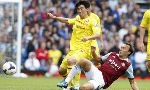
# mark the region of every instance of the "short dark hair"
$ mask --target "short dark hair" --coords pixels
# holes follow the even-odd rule
[[[80,1],[76,3],[75,8],[77,11],[77,7],[81,6],[79,5],[85,5],[83,6],[87,9],[88,8],[90,8],[90,2],[88,1],[82,0],[84,1]]]
[[[134,53],[134,49],[133,44],[129,42],[125,42],[125,44],[130,46],[129,50],[130,52],[129,56]]]

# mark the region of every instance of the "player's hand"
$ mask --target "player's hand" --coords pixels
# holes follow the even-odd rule
[[[52,19],[55,19],[57,17],[55,16],[51,13],[47,13],[48,17]]]
[[[95,52],[96,51],[96,47],[95,46],[91,46],[91,52]]]
[[[144,43],[142,42],[138,43],[141,44],[139,46],[141,51],[143,52],[145,49]]]
[[[85,37],[81,38],[81,41],[85,42],[89,40],[89,37]]]

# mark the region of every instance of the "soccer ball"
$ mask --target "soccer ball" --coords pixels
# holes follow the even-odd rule
[[[6,62],[3,66],[3,70],[6,75],[12,75],[16,73],[16,65],[12,62]]]

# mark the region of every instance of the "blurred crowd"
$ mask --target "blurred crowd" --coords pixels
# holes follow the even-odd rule
[[[73,26],[62,23],[56,21],[48,18],[47,13],[48,12],[50,12],[56,15],[56,16],[60,16],[68,18],[72,18],[76,16],[77,14],[75,10],[74,11],[75,5],[75,3],[79,0],[23,0],[23,18],[22,25],[23,23],[22,30],[22,64],[23,68],[31,71],[40,70],[47,71],[46,76],[50,76],[56,73],[57,73],[58,68],[63,59],[68,52],[69,50],[69,43],[72,31],[72,27]],[[146,54],[146,50],[142,52],[139,49],[139,30],[138,28],[142,18],[143,14],[140,10],[140,6],[132,0],[89,0],[91,4],[92,13],[93,12],[99,16],[101,21],[101,25],[103,38],[104,43],[103,41],[104,46],[101,50],[101,55],[104,55],[108,53],[113,51],[118,52],[119,50],[120,45],[124,42],[129,41],[133,43],[135,48],[135,52],[130,58],[136,75],[140,75],[143,77],[147,74],[147,70],[145,66]],[[5,22],[3,26],[4,28],[8,28],[5,31],[9,32],[8,36],[12,35],[12,40],[16,34],[16,33],[11,33],[15,30],[8,21],[8,20],[12,21],[9,17],[4,20]],[[144,43],[147,44],[147,36],[145,36]],[[3,16],[4,17],[8,16],[6,14],[11,11],[8,10]],[[1,41],[5,41],[6,34],[3,34],[3,38],[5,38]],[[4,44],[0,44],[0,48],[5,49],[1,46]],[[0,20],[1,22],[1,17],[3,13],[1,13],[0,16]],[[5,29],[0,28],[0,31]],[[17,17],[17,15],[14,16]],[[13,13],[8,13],[11,14]],[[1,37],[1,32],[0,35]],[[12,42],[14,41],[13,39]]]
[[[17,30],[16,26],[18,21],[17,18],[18,17],[17,8],[18,8],[17,5],[13,5],[13,9],[12,6],[12,4],[10,3],[5,3],[7,4],[0,3],[0,13],[1,11],[0,16],[0,67],[3,65],[5,61],[3,60],[9,60],[14,61],[16,60],[17,46],[17,33],[16,29]],[[0,73],[1,71],[1,67],[0,69]]]

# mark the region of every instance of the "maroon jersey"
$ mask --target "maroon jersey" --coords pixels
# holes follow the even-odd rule
[[[130,62],[125,61],[127,60],[121,60],[117,54],[118,53],[112,52],[106,59],[104,64],[100,67],[99,68],[100,71],[102,72],[105,83],[105,86],[103,87],[104,89],[109,87],[112,83],[125,73],[129,66],[131,65]]]

